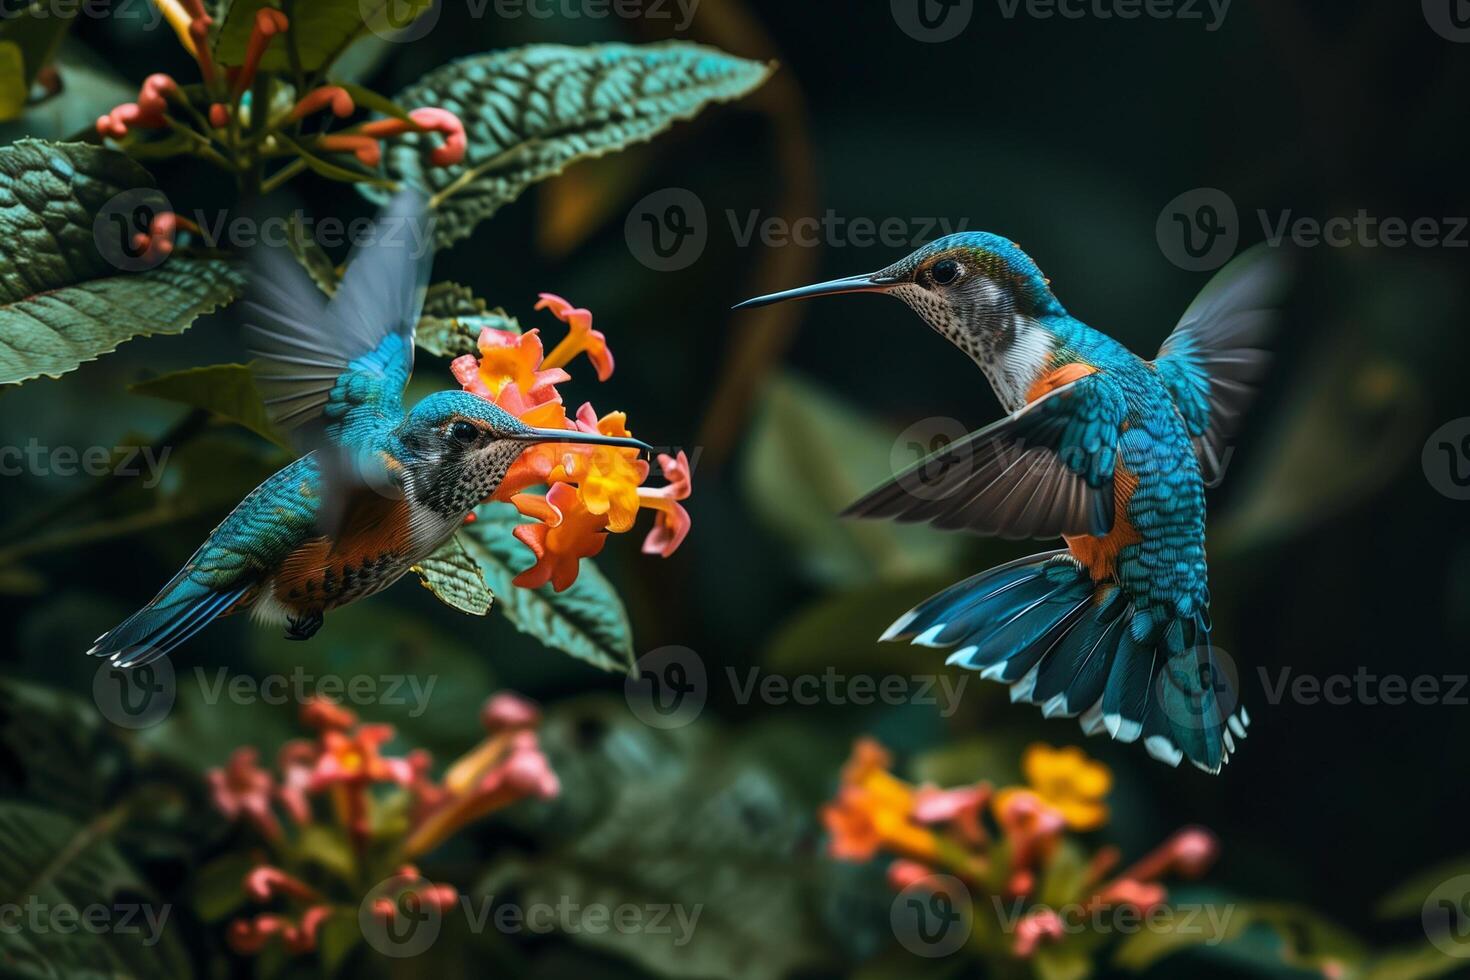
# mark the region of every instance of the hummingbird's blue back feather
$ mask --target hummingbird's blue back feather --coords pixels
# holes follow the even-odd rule
[[[345,274],[330,302],[295,260],[276,249],[259,248],[252,253],[253,273],[241,308],[249,348],[256,357],[255,374],[271,419],[281,429],[296,433],[303,452],[327,445],[350,446],[356,441],[368,440],[397,424],[403,413],[402,394],[412,372],[415,330],[425,296],[432,258],[432,225],[422,195],[408,190],[394,198],[350,258]]]

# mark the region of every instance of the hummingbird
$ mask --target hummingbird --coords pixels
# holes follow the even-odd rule
[[[255,249],[241,316],[269,419],[304,453],[248,494],[146,606],[96,640],[88,653],[125,668],[143,665],[170,653],[217,618],[248,609],[259,622],[285,625],[287,639],[307,640],[322,627],[325,613],[385,589],[450,539],[477,505],[491,495],[522,452],[535,443],[589,444],[649,450],[641,441],[570,430],[533,428],[485,399],[465,391],[436,391],[405,411],[403,395],[413,367],[415,329],[422,311],[432,261],[430,219],[423,196],[408,190],[393,198],[351,256],[341,282],[329,301],[297,262],[274,249]]]
[[[975,231],[941,238],[880,271],[750,299],[735,309],[844,293],[882,293],[898,298],[979,366],[1008,416],[942,448],[850,506],[843,516],[886,518],[1011,539],[1061,539],[1064,547],[1004,564],[953,585],[898,618],[881,638],[950,651],[947,661],[1009,686],[1011,699],[1039,705],[1045,716],[1077,717],[1084,732],[1142,744],[1150,755],[1175,767],[1183,760],[1217,774],[1246,734],[1250,719],[1212,645],[1205,540],[1205,489],[1222,479],[1231,439],[1270,361],[1264,345],[1273,329],[1286,277],[1283,263],[1263,249],[1245,253],[1220,272],[1193,303],[1151,361],[1069,314],[1032,258],[1003,236]]]

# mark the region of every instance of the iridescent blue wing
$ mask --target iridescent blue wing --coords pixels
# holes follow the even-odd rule
[[[886,518],[1015,539],[1056,537],[1063,535],[1105,535],[1111,530],[1115,516],[1114,473],[1119,435],[1127,409],[1126,400],[1114,381],[1099,372],[1060,388],[1002,420],[953,443],[910,468],[847,509],[843,516]]]
[[[1212,486],[1221,479],[1229,457],[1228,445],[1268,366],[1271,355],[1264,348],[1280,319],[1280,305],[1288,279],[1288,264],[1282,254],[1260,246],[1240,256],[1216,276],[1186,312],[1172,334],[1165,340],[1153,364],[1185,423],[1192,440],[1205,482]]]
[[[242,310],[248,347],[256,359],[255,376],[274,425],[293,435],[302,451],[351,443],[396,422],[402,414],[402,393],[412,371],[415,327],[420,315],[432,260],[432,230],[424,199],[416,192],[404,192],[393,199],[355,249],[335,295],[329,301],[295,260],[279,249],[259,248],[252,255],[253,270]]]

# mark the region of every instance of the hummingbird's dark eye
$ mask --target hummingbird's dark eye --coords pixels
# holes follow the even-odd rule
[[[935,284],[942,286],[950,285],[958,279],[962,271],[960,263],[954,260],[947,259],[935,264],[929,272]]]
[[[457,421],[451,426],[450,434],[453,439],[463,445],[469,445],[474,443],[478,437],[480,430],[470,422],[464,421]]]

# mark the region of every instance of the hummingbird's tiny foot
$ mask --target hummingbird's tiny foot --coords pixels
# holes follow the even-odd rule
[[[297,641],[309,640],[319,631],[324,622],[324,615],[319,611],[317,612],[288,617],[285,639]]]

